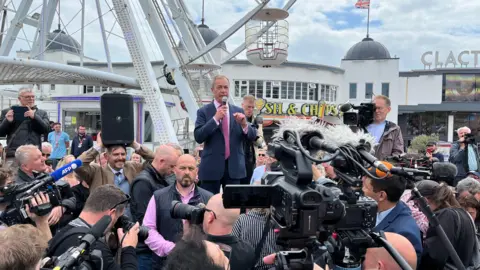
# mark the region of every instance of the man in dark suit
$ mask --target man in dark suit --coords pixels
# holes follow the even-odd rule
[[[228,184],[240,184],[240,180],[246,177],[246,172],[244,150],[244,145],[246,141],[255,141],[257,133],[256,129],[249,124],[242,109],[231,104],[222,105],[222,99],[229,96],[229,88],[230,82],[226,76],[218,75],[213,79],[212,90],[214,98],[213,102],[204,106],[197,111],[197,117],[195,125],[194,136],[198,144],[204,143],[198,177],[202,187],[203,188],[215,194],[219,193],[221,185],[223,187]]]
[[[415,249],[418,258],[420,258],[422,251],[422,244],[420,230],[415,221],[408,206],[403,202],[400,199],[406,188],[406,181],[402,177],[390,174],[390,175],[383,179],[373,179],[368,177],[364,177],[362,189],[365,195],[375,200],[378,205],[376,224],[373,231],[377,232],[381,231],[397,233],[403,236],[409,240]],[[370,173],[374,176],[382,178],[382,176],[376,174],[376,169],[369,169]]]

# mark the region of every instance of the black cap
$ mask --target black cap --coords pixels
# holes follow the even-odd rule
[[[428,142],[426,146],[435,146],[438,144],[435,142]]]
[[[423,181],[419,181],[416,185],[417,189],[418,189],[422,196],[430,196],[434,195],[436,190],[440,184],[434,181],[430,180],[421,180]]]

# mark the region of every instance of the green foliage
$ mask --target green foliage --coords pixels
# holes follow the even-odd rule
[[[409,153],[425,153],[426,146],[428,142],[438,142],[439,140],[439,135],[437,134],[433,134],[429,135],[421,135],[414,137],[408,150]]]

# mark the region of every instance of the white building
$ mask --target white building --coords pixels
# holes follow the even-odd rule
[[[400,58],[392,57],[385,46],[367,37],[352,47],[340,62],[340,67],[333,67],[319,64],[288,61],[277,67],[265,68],[254,66],[246,60],[232,60],[225,63],[222,67],[221,73],[228,76],[231,82],[231,92],[237,105],[241,104],[242,97],[249,93],[257,98],[256,106],[259,112],[264,115],[267,136],[275,126],[275,121],[290,115],[316,116],[335,123],[342,121],[336,106],[349,101],[357,105],[363,102],[370,102],[372,95],[384,94],[390,97],[392,102],[392,110],[387,119],[401,125],[406,143],[416,135],[432,133],[439,133],[441,140],[450,141],[454,140],[454,130],[462,125],[470,126],[475,134],[480,134],[480,117],[477,116],[480,111],[480,69],[458,68],[443,68],[427,70],[399,72]],[[67,131],[72,135],[77,124],[86,125],[90,132],[95,133],[99,128],[99,95],[112,89],[89,86],[77,86],[43,85],[38,93],[44,100],[40,106],[49,111],[52,121],[61,122]],[[45,60],[80,66],[79,44],[74,39],[63,33],[56,39],[69,46],[52,43],[45,55]],[[184,121],[188,116],[180,105],[180,100],[174,88],[163,79],[158,79],[171,117],[180,134],[191,132],[192,122],[189,130],[184,130]],[[148,105],[144,104],[140,91],[131,89],[129,93],[135,96],[136,140],[143,142],[152,142],[151,121],[149,120]],[[113,63],[113,73],[134,77],[135,73],[132,63]],[[93,69],[107,71],[107,63],[85,58],[82,66]],[[199,25],[201,34],[207,44],[215,39],[219,34],[204,25]],[[211,52],[217,63],[228,54],[225,44],[221,44]],[[163,75],[163,61],[151,62],[158,77]],[[27,57],[29,53],[20,51],[17,57]],[[209,102],[208,89],[201,95],[206,97],[205,102]]]

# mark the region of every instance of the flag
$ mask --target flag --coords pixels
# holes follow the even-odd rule
[[[357,0],[356,4],[355,5],[356,8],[363,9],[369,9],[370,5],[370,0]]]

